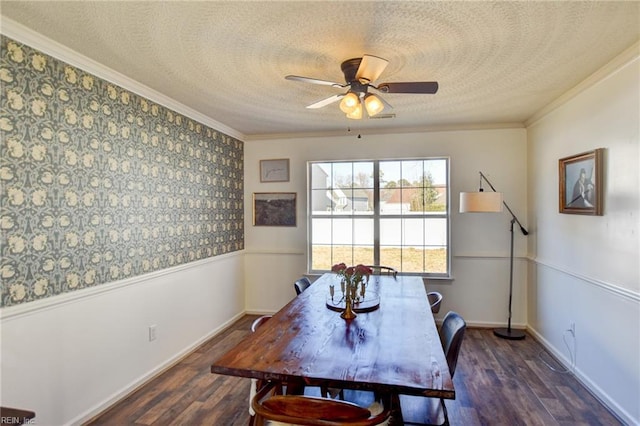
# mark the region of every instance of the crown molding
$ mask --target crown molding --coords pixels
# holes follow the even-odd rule
[[[382,135],[404,134],[411,133],[425,133],[463,131],[484,130],[517,129],[525,129],[524,123],[518,122],[508,122],[506,123],[488,123],[484,124],[478,123],[471,124],[441,125],[421,127],[385,128],[368,129],[350,130],[342,130],[318,132],[309,132],[277,134],[253,134],[245,135],[245,141],[256,141],[282,139],[313,138],[318,137],[328,137],[355,136],[359,135],[363,136]]]
[[[538,111],[523,123],[527,129],[534,125],[550,113],[568,102],[579,94],[609,78],[636,61],[640,59],[640,40],[632,45],[584,80],[544,107]]]
[[[151,88],[140,83],[125,75],[95,61],[8,18],[0,15],[0,33],[17,41],[25,44],[57,59],[88,72],[102,79],[114,84],[161,105],[225,134],[243,141],[247,138],[244,134],[213,119]]]

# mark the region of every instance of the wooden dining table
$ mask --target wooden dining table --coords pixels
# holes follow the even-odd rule
[[[211,367],[212,373],[306,385],[347,389],[357,389],[454,399],[455,391],[423,283],[422,278],[417,276],[371,276],[365,292],[369,299],[378,295],[379,305],[359,313],[353,320],[344,320],[333,306],[342,297],[339,278],[334,274],[329,273],[321,276],[305,291],[293,299],[254,333],[250,334],[236,346],[214,361]],[[334,297],[332,302],[329,288],[334,285]]]

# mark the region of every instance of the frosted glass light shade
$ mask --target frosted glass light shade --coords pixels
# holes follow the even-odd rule
[[[460,205],[459,209],[460,213],[501,212],[503,209],[503,194],[499,192],[460,192]]]
[[[360,98],[354,92],[350,92],[345,95],[340,103],[340,108],[344,113],[348,114],[353,112],[357,108],[360,103]]]
[[[385,108],[381,100],[376,96],[372,94],[367,94],[364,99],[365,107],[369,116],[374,116],[379,113]]]
[[[363,111],[362,104],[359,102],[356,106],[351,112],[346,114],[347,118],[352,119],[361,119],[363,115]]]

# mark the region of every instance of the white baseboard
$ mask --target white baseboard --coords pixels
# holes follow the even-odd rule
[[[631,425],[636,424],[636,420],[622,407],[605,392],[585,375],[584,375],[580,369],[573,365],[569,359],[564,354],[559,351],[534,328],[528,327],[527,330],[552,356],[568,370],[572,372],[575,378],[619,420],[625,424]]]
[[[70,421],[68,425],[82,425],[94,419],[120,401],[124,399],[160,375],[176,365],[207,341],[226,329],[247,313],[245,312],[240,312],[195,342],[191,345],[156,367],[136,380],[80,415]]]

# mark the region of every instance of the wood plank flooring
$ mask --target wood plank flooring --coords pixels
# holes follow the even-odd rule
[[[622,424],[570,374],[560,374],[549,369],[539,358],[542,347],[530,336],[521,341],[510,341],[496,338],[489,329],[468,329],[462,347],[454,380],[456,400],[446,402],[451,425],[617,425]],[[209,369],[213,360],[235,345],[249,332],[250,324],[257,316],[246,315],[222,333],[214,337],[173,367],[86,425],[158,425],[216,425],[225,426],[248,425],[248,407],[249,379],[211,374]],[[545,353],[544,359],[553,364],[553,359]]]

